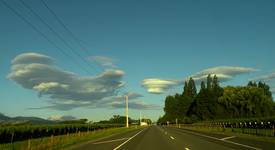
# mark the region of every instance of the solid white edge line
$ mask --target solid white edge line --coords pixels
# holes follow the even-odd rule
[[[250,146],[238,143],[230,141],[222,140],[218,138],[210,136],[209,136],[202,134],[190,131],[188,131],[184,130],[184,132],[190,133],[196,135],[209,138],[221,141],[233,144],[245,147],[252,149],[258,150],[262,150],[262,149]]]
[[[128,139],[129,138],[120,138],[122,139],[117,139],[105,141],[97,142],[91,144],[100,144],[114,142]]]
[[[112,150],[117,150],[122,146],[132,139],[143,131],[146,129],[144,129],[140,131],[133,136],[131,137],[127,140]]]

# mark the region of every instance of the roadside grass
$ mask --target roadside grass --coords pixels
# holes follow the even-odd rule
[[[122,127],[120,128],[114,128],[98,130],[87,132],[79,132],[77,133],[64,135],[47,137],[42,138],[32,139],[6,144],[0,144],[0,149],[3,150],[55,150],[67,148],[74,145],[84,143],[90,141],[99,139],[108,136],[120,133],[122,133],[137,129],[137,127],[130,127],[128,128]]]
[[[234,136],[241,137],[254,140],[260,141],[264,141],[273,142],[275,143],[275,137],[270,136],[266,136],[264,135],[268,135],[270,131],[268,130],[258,130],[256,136],[256,130],[254,129],[245,129],[248,131],[245,131],[239,128],[234,128],[233,130],[230,128],[216,128],[204,127],[200,127],[180,126],[180,128],[185,129],[202,132],[203,133],[209,133],[220,134],[228,136]]]

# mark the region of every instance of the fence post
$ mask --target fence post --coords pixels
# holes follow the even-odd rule
[[[28,142],[28,150],[31,150],[31,142],[29,137]]]
[[[273,133],[273,136],[275,136],[274,127],[274,123],[273,125],[273,131],[272,129]]]
[[[51,148],[53,145],[53,133],[51,136]]]

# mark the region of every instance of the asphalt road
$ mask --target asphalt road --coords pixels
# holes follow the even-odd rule
[[[153,126],[149,126],[151,127],[136,130],[125,133],[112,136],[96,141],[95,141],[77,146],[72,149],[77,150],[230,150],[234,149],[243,150],[256,150],[265,149],[270,150],[275,149],[275,143],[271,142],[256,141],[239,137],[222,135],[218,134],[209,134],[197,132],[181,129],[169,127]]]

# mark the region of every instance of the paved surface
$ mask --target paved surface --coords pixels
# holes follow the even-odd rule
[[[95,141],[89,143],[83,144],[74,148],[76,150],[209,150],[230,150],[235,149],[242,150],[250,150],[269,149],[271,150],[275,148],[275,143],[269,142],[252,141],[250,140],[233,136],[234,137],[224,135],[214,134],[208,134],[181,129],[164,127],[156,126],[151,126],[144,129],[139,129],[122,134],[119,134]]]

